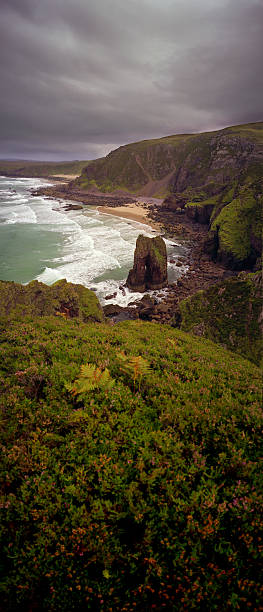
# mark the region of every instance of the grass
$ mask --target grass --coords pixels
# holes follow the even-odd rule
[[[218,196],[215,196],[202,200],[201,199],[200,200],[200,202],[197,195],[196,201],[190,202],[189,201],[186,205],[186,208],[191,207],[203,207],[212,205],[214,206],[217,204],[218,200]]]
[[[259,567],[262,550],[262,464],[261,373],[256,366],[214,344],[166,326],[139,322],[127,322],[114,326],[58,317],[20,317],[1,319],[2,358],[0,363],[2,424],[1,504],[2,512],[1,599],[5,612],[36,610],[60,611],[77,610],[107,611],[156,610],[216,610],[260,609],[262,590]],[[80,368],[89,363],[89,373],[108,371],[107,379],[115,383],[108,388],[98,386],[80,396],[67,389],[87,371]],[[132,364],[145,363],[139,383]],[[130,364],[129,368],[122,368],[122,360]]]

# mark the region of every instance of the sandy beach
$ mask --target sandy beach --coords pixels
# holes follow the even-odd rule
[[[75,174],[53,174],[55,175],[51,175],[55,178],[61,179],[65,179],[65,182],[68,182],[77,178],[78,178],[79,175]]]
[[[150,226],[156,230],[160,230],[162,226],[158,223],[153,221],[148,215],[148,209],[147,204],[143,205],[140,203],[135,202],[124,206],[117,206],[113,207],[107,206],[97,206],[100,213],[110,214],[116,216],[136,221]]]

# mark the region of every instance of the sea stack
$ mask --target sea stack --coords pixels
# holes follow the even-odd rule
[[[147,289],[152,290],[160,289],[166,286],[168,282],[167,275],[167,255],[165,241],[159,236],[151,238],[141,235],[139,235],[137,239],[135,252],[134,255],[134,263],[133,267],[129,272],[127,280],[127,285],[132,291],[145,292]]]

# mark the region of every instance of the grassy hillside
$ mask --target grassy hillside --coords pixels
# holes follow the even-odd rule
[[[88,165],[88,161],[53,162],[20,160],[16,161],[10,161],[0,160],[0,175],[16,177],[18,176],[25,177],[45,177],[45,178],[56,175],[80,175],[84,167]]]
[[[29,315],[34,316],[41,316],[54,315],[69,318],[77,318],[82,321],[96,321],[100,322],[104,320],[103,312],[95,293],[81,285],[69,283],[63,278],[49,286],[37,281],[32,281],[25,286],[14,282],[8,282],[0,281],[0,316],[6,316],[18,318]]]
[[[246,152],[247,146],[252,159],[263,142],[263,123],[256,123],[227,128],[219,131],[199,134],[191,134],[175,135],[157,139],[143,141],[123,146],[112,152],[104,158],[91,162],[88,167],[83,169],[82,175],[76,184],[85,190],[93,187],[97,187],[104,192],[122,189],[149,195],[164,195],[171,191],[183,191],[190,187],[200,187],[203,183],[220,182],[233,176],[241,163],[240,152],[245,160],[247,156]],[[229,165],[229,159],[235,160],[230,171]],[[207,182],[207,175],[209,170],[210,177]],[[217,156],[221,163],[216,164]],[[238,153],[239,160],[235,159]]]
[[[262,545],[262,467],[260,463],[262,450],[261,374],[256,366],[210,342],[158,324],[129,322],[114,326],[58,316],[33,316],[28,309],[26,315],[2,316],[0,325],[2,354],[0,367],[2,424],[1,501],[2,510],[1,605],[5,612],[37,610],[55,611],[82,610],[103,611],[260,609],[262,590],[259,568]]]
[[[181,329],[210,339],[221,344],[225,347],[246,357],[258,364],[262,361],[262,334],[263,330],[262,303],[262,276],[260,272],[254,274],[247,274],[243,273],[239,276],[217,284],[197,293],[182,301],[179,306],[181,317]]]

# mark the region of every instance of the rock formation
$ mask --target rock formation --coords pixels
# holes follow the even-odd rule
[[[68,283],[65,279],[61,279],[51,286],[48,286],[35,280],[25,286],[14,282],[6,281],[0,281],[0,317],[5,316],[11,317],[26,316],[59,316],[67,319],[76,318],[83,322],[92,321],[102,322],[105,318],[100,304],[94,292],[79,284]]]
[[[159,236],[151,238],[141,235],[139,235],[136,243],[136,247],[134,257],[134,264],[128,275],[127,286],[134,291],[143,292],[148,289],[153,290],[162,288],[167,285],[167,255],[165,241]]]

